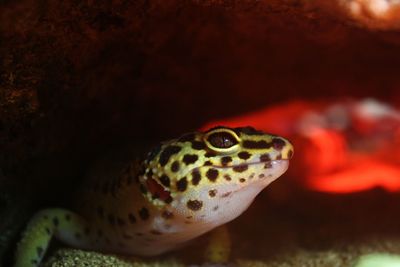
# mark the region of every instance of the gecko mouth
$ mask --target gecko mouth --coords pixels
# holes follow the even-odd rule
[[[260,178],[253,181],[260,180],[267,181],[267,185],[268,184],[273,181],[279,177],[284,173],[285,173],[289,166],[289,159],[278,159],[280,160],[257,161],[239,164],[228,166],[216,166],[214,167],[222,171],[223,170],[229,169],[240,177],[241,174],[245,175],[238,180],[242,182],[247,181],[247,177],[251,178],[256,177]]]
[[[264,165],[265,169],[270,169],[274,167],[274,165],[278,164],[279,163],[289,163],[289,160],[287,159],[275,159],[277,160],[259,161],[260,160],[251,162],[237,164],[233,165],[225,165],[227,166],[219,165],[212,165],[212,167],[220,169],[245,169],[249,167],[250,166],[260,165]]]

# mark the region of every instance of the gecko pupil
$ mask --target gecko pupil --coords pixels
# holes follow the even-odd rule
[[[208,138],[208,142],[213,146],[217,148],[229,148],[237,144],[238,142],[235,137],[231,134],[227,132],[218,132],[211,134]]]

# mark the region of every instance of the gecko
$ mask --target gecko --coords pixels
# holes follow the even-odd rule
[[[251,127],[232,128],[219,126],[203,132],[191,132],[174,139],[159,143],[140,159],[131,159],[109,173],[91,171],[83,184],[76,211],[59,208],[49,208],[38,211],[28,223],[17,246],[14,267],[35,267],[40,264],[52,238],[56,238],[70,247],[101,252],[143,256],[155,256],[179,248],[189,241],[234,219],[244,212],[263,189],[286,171],[294,150],[290,142],[282,137],[262,132]]]

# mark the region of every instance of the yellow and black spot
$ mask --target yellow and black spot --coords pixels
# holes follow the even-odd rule
[[[184,156],[182,161],[187,165],[189,165],[195,163],[198,159],[198,155],[194,154],[188,154],[184,155]]]
[[[206,146],[204,142],[198,141],[192,141],[192,148],[196,150],[202,150],[206,148]]]
[[[270,155],[267,153],[260,156],[260,161],[262,162],[266,162],[271,161]]]
[[[178,172],[180,168],[180,165],[178,161],[174,161],[171,166],[171,171],[174,172]]]
[[[211,189],[213,190],[209,190],[209,192],[208,192],[210,197],[215,197],[217,193],[217,190],[215,189]]]
[[[207,152],[206,153],[204,156],[210,158],[210,157],[214,157],[218,155],[214,152],[210,151],[209,151]]]
[[[234,171],[240,173],[246,171],[248,169],[248,165],[246,164],[242,164],[240,165],[235,166],[231,169]]]
[[[198,185],[201,179],[201,175],[199,171],[196,169],[192,171],[192,184],[196,186],[197,185]]]
[[[167,146],[161,153],[159,158],[159,162],[161,166],[165,166],[168,162],[171,156],[180,152],[182,148],[180,146],[172,145],[171,146]]]
[[[197,211],[201,209],[203,205],[203,202],[198,200],[189,200],[187,203],[187,207],[192,210],[195,211]]]
[[[241,159],[246,160],[250,158],[251,156],[251,154],[250,153],[246,151],[241,151],[243,152],[238,153],[238,157]]]
[[[204,162],[203,166],[211,166],[212,164],[213,163],[209,160],[208,160]]]
[[[226,181],[231,181],[232,179],[230,175],[229,174],[225,174],[224,177]]]
[[[283,139],[275,137],[274,139],[273,137],[272,144],[274,148],[274,149],[279,150],[279,151],[283,149],[283,148],[286,144],[286,143]]]
[[[166,187],[170,187],[170,179],[167,175],[163,174],[159,179],[163,186],[164,185]]]
[[[243,147],[249,149],[267,149],[272,147],[272,144],[267,142],[264,140],[256,141],[250,140],[246,140],[244,141],[243,142]]]
[[[178,181],[176,184],[177,190],[181,192],[183,192],[187,189],[188,181],[187,183],[187,179],[188,178],[184,177],[179,180]]]
[[[221,158],[221,164],[224,166],[228,165],[231,161],[232,163],[232,157],[228,156],[225,156]]]
[[[206,172],[206,176],[210,181],[215,182],[217,178],[219,173],[217,169],[211,168]]]

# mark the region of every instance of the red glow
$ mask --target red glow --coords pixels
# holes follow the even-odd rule
[[[232,118],[229,119],[211,122],[203,126],[201,129],[204,130],[217,126],[222,125],[231,127],[252,126],[258,129],[268,132],[278,133],[285,136],[289,135],[294,131],[293,127],[295,124],[295,122],[301,114],[311,109],[310,105],[305,102],[301,101],[295,101],[284,105],[278,105],[266,108],[257,112],[250,113]]]
[[[308,179],[310,187],[320,191],[342,193],[348,193],[356,191],[366,190],[375,187],[382,187],[389,191],[396,191],[400,189],[400,168],[386,163],[371,159],[365,159],[367,160],[357,162],[338,172],[329,174],[312,176]]]
[[[252,126],[258,129],[287,137],[294,144],[295,154],[288,172],[289,176],[304,186],[313,190],[334,193],[347,193],[369,189],[375,187],[382,187],[389,191],[395,191],[400,190],[400,155],[397,151],[400,144],[400,112],[386,104],[372,100],[363,100],[361,101],[349,101],[329,103],[316,103],[296,101],[268,108],[255,112],[225,120],[212,122],[202,127],[203,130],[219,125],[224,125],[233,127]]]

